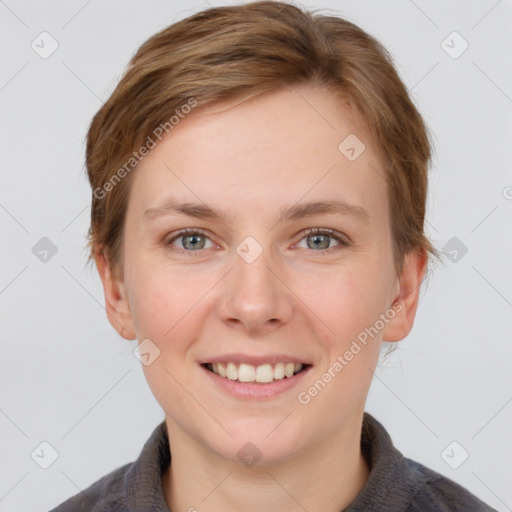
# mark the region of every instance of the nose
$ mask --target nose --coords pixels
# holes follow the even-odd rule
[[[248,262],[235,253],[233,260],[233,268],[221,282],[220,296],[217,309],[219,319],[230,327],[241,330],[247,335],[257,336],[266,334],[289,322],[293,311],[293,294],[286,284],[282,266],[275,264],[269,250],[265,250],[255,261]]]

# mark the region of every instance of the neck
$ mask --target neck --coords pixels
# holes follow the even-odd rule
[[[169,437],[172,441],[171,464],[162,477],[163,488],[169,510],[195,512],[206,509],[212,512],[231,510],[261,512],[276,510],[287,512],[302,512],[306,510],[321,510],[327,512],[339,512],[349,506],[364,487],[369,475],[369,467],[360,450],[362,414],[354,421],[347,422],[344,427],[319,444],[295,454],[286,461],[248,467],[238,462],[230,461],[199,445],[167,418]]]

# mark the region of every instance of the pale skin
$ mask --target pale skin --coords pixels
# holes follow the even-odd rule
[[[424,250],[407,254],[401,275],[396,275],[393,264],[388,198],[381,165],[366,133],[353,120],[348,106],[317,86],[308,85],[286,89],[242,103],[222,112],[198,110],[190,114],[143,160],[135,172],[125,223],[121,277],[115,278],[99,249],[94,257],[104,286],[107,313],[110,321],[124,339],[150,340],[160,349],[160,357],[143,369],[151,390],[164,411],[173,462],[161,479],[166,500],[171,511],[304,511],[337,512],[347,507],[363,488],[370,474],[359,444],[365,402],[383,340],[395,342],[405,338],[412,328],[427,260]],[[256,355],[285,354],[302,358],[312,365],[300,389],[293,388],[271,399],[238,399],[211,385],[199,363],[221,353],[236,353]],[[370,326],[397,301],[403,307],[307,406],[298,402],[297,393],[311,387],[366,327]],[[365,209],[367,219],[339,211],[280,221],[280,210],[304,202],[342,200]],[[145,217],[143,212],[172,200],[203,204],[230,215],[224,220],[167,214]],[[350,134],[356,134],[367,148],[355,161],[349,161],[337,147]],[[250,235],[264,252],[249,264],[235,250]],[[236,454],[249,441],[263,454],[255,467],[245,467]],[[333,236],[304,233],[309,228],[334,229]],[[200,229],[200,233],[175,235],[184,228]]]

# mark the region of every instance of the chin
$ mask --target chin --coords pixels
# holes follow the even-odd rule
[[[206,441],[214,451],[223,457],[234,462],[243,464],[249,467],[255,464],[259,466],[266,465],[273,465],[285,462],[291,458],[303,444],[305,436],[301,433],[308,430],[292,426],[292,420],[284,415],[278,418],[273,417],[264,419],[257,417],[240,419],[232,423],[223,423],[224,428],[234,437],[230,438],[228,434],[221,434],[214,440]]]

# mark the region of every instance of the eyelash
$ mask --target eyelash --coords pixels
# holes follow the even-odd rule
[[[309,228],[302,233],[301,236],[297,242],[298,243],[308,236],[317,235],[327,235],[339,242],[339,245],[331,248],[317,251],[310,251],[321,254],[330,253],[334,250],[339,250],[351,245],[350,242],[341,236],[337,235],[334,230],[326,228]],[[187,235],[196,235],[194,234],[202,235],[209,239],[211,239],[206,232],[200,229],[192,228],[187,228],[177,232],[173,237],[165,242],[165,246],[171,248],[173,242]],[[206,249],[194,251],[192,250],[181,249],[174,247],[170,250],[183,253],[193,253],[195,252],[200,253]]]

